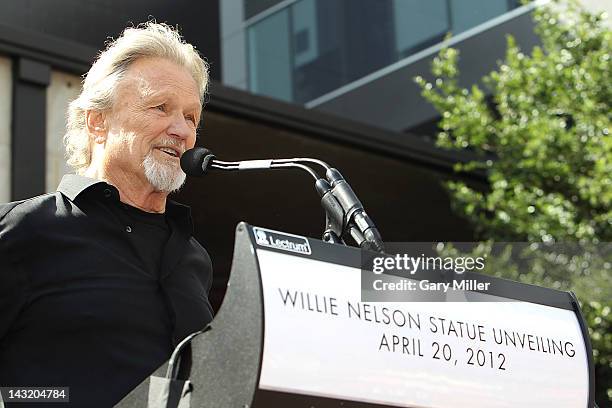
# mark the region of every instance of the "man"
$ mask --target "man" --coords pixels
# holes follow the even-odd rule
[[[80,96],[70,104],[65,139],[69,164],[75,168],[77,174],[63,177],[57,192],[0,206],[0,386],[23,387],[69,386],[70,406],[111,407],[168,359],[175,345],[192,332],[202,329],[213,318],[208,296],[212,281],[212,268],[208,254],[193,237],[189,208],[168,200],[168,194],[180,188],[186,178],[178,163],[182,153],[194,146],[208,80],[207,65],[191,45],[184,42],[175,30],[165,25],[149,23],[135,28],[129,28],[101,54],[87,75]]]

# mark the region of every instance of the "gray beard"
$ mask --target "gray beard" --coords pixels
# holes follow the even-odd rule
[[[154,189],[159,192],[171,193],[180,189],[185,182],[186,176],[184,172],[178,167],[158,161],[153,157],[153,151],[150,151],[145,158],[142,164],[145,176]]]

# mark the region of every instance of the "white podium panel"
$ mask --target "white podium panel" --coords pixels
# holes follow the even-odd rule
[[[431,302],[361,303],[361,269],[258,248],[256,252],[261,274],[265,315],[263,355],[259,385],[260,389],[387,405],[414,407],[584,407],[588,406],[589,378],[587,354],[579,322],[574,311],[521,301],[463,302]]]

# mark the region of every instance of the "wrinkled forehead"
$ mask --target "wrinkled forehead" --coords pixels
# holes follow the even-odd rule
[[[140,97],[144,99],[151,97],[157,91],[152,87],[152,83],[156,83],[145,76],[138,74],[140,73],[135,73],[129,80],[129,81],[135,89]]]
[[[124,77],[123,84],[126,88],[130,88],[139,97],[143,99],[148,99],[160,94],[171,94],[180,98],[186,103],[196,103],[201,106],[198,85],[188,70],[184,67],[166,59],[158,58],[142,58],[133,62],[128,68]]]

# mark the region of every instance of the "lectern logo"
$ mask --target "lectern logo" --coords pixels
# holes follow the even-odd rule
[[[256,243],[261,246],[269,247],[287,251],[309,255],[312,253],[311,250],[310,245],[307,238],[301,236],[274,231],[257,227],[253,228]]]
[[[266,233],[262,230],[258,229],[255,229],[256,239],[257,243],[260,245],[270,245],[270,243],[268,241]]]

